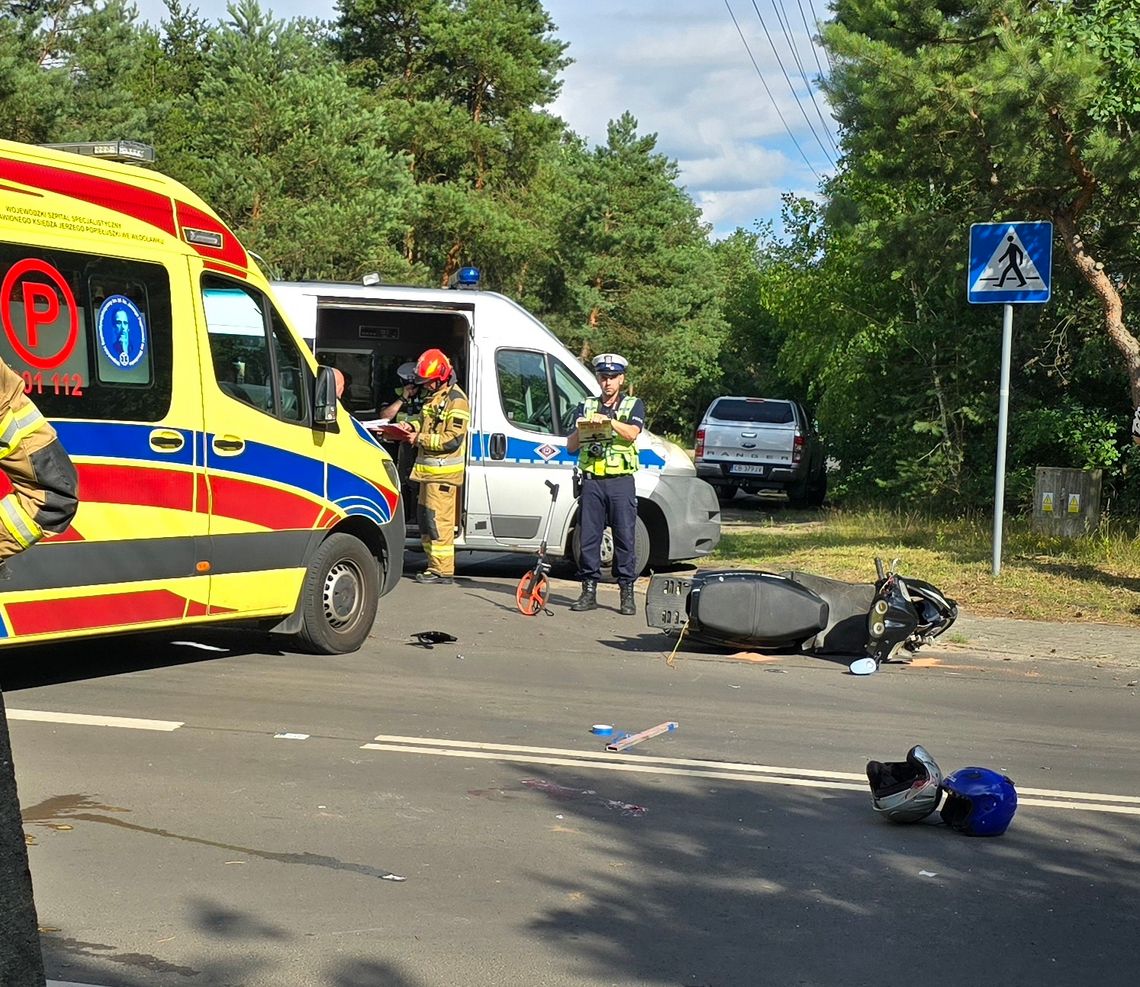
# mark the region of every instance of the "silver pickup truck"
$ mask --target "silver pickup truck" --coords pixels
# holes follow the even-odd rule
[[[739,489],[751,492],[769,491],[786,492],[789,502],[796,506],[819,506],[825,498],[827,486],[826,461],[822,444],[810,418],[799,403],[790,400],[737,396],[722,396],[714,400],[704,415],[696,434],[695,460],[698,476],[715,487],[721,503],[729,502]]]

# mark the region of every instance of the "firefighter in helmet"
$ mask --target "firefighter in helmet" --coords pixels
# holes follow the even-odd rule
[[[454,536],[457,494],[464,477],[467,433],[470,420],[470,406],[466,395],[456,382],[450,361],[440,349],[429,349],[420,356],[415,365],[415,383],[419,386],[423,404],[419,412],[404,423],[408,433],[407,441],[416,448],[416,458],[409,479],[419,485],[417,517],[428,568],[415,576],[417,582],[428,584],[452,584],[454,575]]]
[[[0,360],[0,469],[12,484],[12,491],[0,499],[0,562],[28,548],[48,533],[60,533],[68,527],[77,510],[77,476],[75,468],[52,427],[26,395],[24,379]]]

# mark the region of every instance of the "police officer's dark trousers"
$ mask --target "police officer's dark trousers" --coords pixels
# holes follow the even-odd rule
[[[635,563],[635,534],[637,511],[634,475],[601,476],[587,474],[583,479],[580,503],[580,539],[579,578],[584,582],[600,579],[600,551],[603,529],[608,525],[612,531],[614,546],[614,570],[620,584],[631,585],[636,578]]]

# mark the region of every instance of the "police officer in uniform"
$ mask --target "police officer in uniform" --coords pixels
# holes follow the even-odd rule
[[[620,614],[636,614],[633,585],[637,575],[635,568],[635,533],[637,510],[634,475],[640,466],[635,442],[644,426],[645,408],[641,400],[622,393],[628,361],[620,355],[607,353],[594,358],[593,365],[602,393],[601,398],[589,397],[577,410],[576,420],[610,420],[613,434],[608,441],[581,441],[578,427],[568,436],[567,451],[578,452],[578,466],[583,476],[579,515],[580,539],[579,574],[582,586],[581,596],[569,609],[579,612],[597,609],[596,592],[600,571],[600,550],[603,530],[608,524],[612,531],[616,572],[620,590]]]
[[[470,419],[470,406],[466,395],[455,381],[452,367],[444,352],[430,348],[420,356],[415,367],[415,380],[425,401],[418,415],[403,423],[408,432],[408,441],[417,449],[417,455],[409,479],[419,484],[418,517],[422,543],[428,560],[427,570],[416,575],[416,582],[428,584],[452,584],[454,574],[454,535],[457,490],[464,481],[466,440]]]

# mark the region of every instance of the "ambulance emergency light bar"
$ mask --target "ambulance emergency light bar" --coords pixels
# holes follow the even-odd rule
[[[72,152],[73,153],[126,163],[151,164],[155,161],[155,151],[152,146],[138,142],[122,140],[110,141],[78,142],[43,144],[45,148]]]

